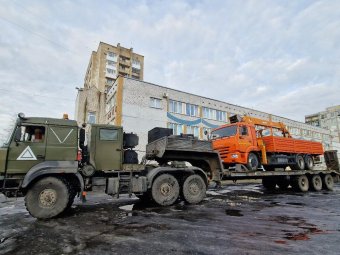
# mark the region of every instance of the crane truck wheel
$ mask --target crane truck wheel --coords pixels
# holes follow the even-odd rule
[[[256,154],[252,152],[251,151],[248,155],[248,158],[247,165],[246,165],[249,171],[256,171],[258,169],[259,165],[259,160]]]
[[[201,202],[204,198],[206,194],[206,185],[202,177],[196,174],[193,174],[186,178],[183,184],[182,193],[185,201],[189,203],[190,204],[196,204]]]
[[[313,175],[311,178],[310,183],[311,181],[311,187],[313,191],[318,191],[322,190],[322,177],[321,179],[320,175]]]
[[[69,183],[62,178],[52,177],[45,177],[34,184],[28,191],[25,198],[25,204],[28,211],[33,217],[40,219],[46,219],[58,216],[60,214],[66,209],[69,204],[72,195],[70,191]]]
[[[297,176],[293,179],[292,186],[295,191],[307,192],[309,189],[309,181],[306,175],[300,175],[302,176]]]
[[[304,161],[305,159],[305,166],[306,170],[313,170],[314,166],[314,162],[312,156],[310,155],[306,155]]]
[[[178,199],[180,190],[178,181],[177,180],[173,175],[167,174],[160,174],[154,181],[152,185],[151,191],[152,199],[158,204],[162,206],[168,206],[174,204],[177,199]]]
[[[334,179],[333,178],[330,174],[326,174],[323,178],[323,187],[328,190],[333,190],[334,183]]]
[[[304,159],[302,155],[298,154],[297,156],[296,154],[295,160],[296,162],[294,166],[294,169],[299,170],[304,170],[305,168],[305,163]]]

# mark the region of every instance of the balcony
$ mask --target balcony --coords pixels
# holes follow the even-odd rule
[[[116,73],[110,73],[106,72],[105,75],[107,78],[116,79]]]
[[[119,62],[120,65],[122,65],[130,67],[131,63],[130,60],[126,60],[120,59]]]
[[[124,68],[126,67],[119,66],[119,72],[122,72],[126,74],[129,74],[129,68]]]

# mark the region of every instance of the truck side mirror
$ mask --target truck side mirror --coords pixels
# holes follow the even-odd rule
[[[204,135],[208,135],[208,131],[206,129],[204,132]]]

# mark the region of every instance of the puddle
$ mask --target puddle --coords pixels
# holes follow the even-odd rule
[[[303,232],[305,233],[296,233],[298,234],[287,233],[285,237],[283,237],[289,240],[300,241],[306,241],[310,239],[310,238],[307,233]]]
[[[301,206],[305,206],[305,204],[304,203],[292,202],[288,202],[285,204],[290,205]]]
[[[244,216],[241,212],[241,210],[233,209],[226,209],[225,211],[226,215],[231,216],[239,217]]]

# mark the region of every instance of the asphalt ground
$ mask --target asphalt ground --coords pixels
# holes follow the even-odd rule
[[[200,205],[187,205],[182,202],[169,207],[158,207],[151,204],[146,205],[136,198],[123,197],[118,200],[99,193],[89,195],[85,204],[77,200],[69,212],[56,219],[42,221],[32,218],[25,209],[23,198],[11,199],[0,198],[0,254],[165,254],[310,254],[340,254],[340,183],[336,184],[334,191],[311,192],[302,194],[291,191],[267,193],[259,183],[228,184],[219,190],[208,190],[206,199]]]

